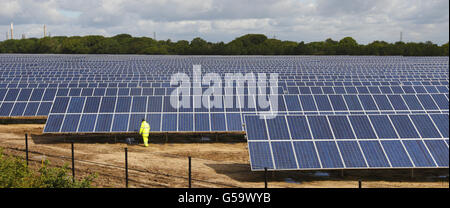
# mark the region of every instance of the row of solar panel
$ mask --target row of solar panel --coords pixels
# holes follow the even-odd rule
[[[381,87],[377,86],[365,87],[367,86],[359,87],[283,87],[283,89],[287,91],[283,94],[394,94],[429,93],[449,93],[449,89],[448,86],[441,85],[437,86],[387,86]]]
[[[38,116],[47,116],[50,112],[51,108],[53,104],[52,102],[11,102],[1,103],[0,101],[0,117],[18,117],[25,116],[29,117]]]
[[[24,116],[28,117],[39,116],[45,116],[49,115],[53,104],[52,102],[4,102],[3,105],[0,101],[0,117],[20,117]],[[283,112],[276,112],[280,115],[360,115],[365,114],[373,115],[396,114],[413,114],[436,113],[448,113],[448,111],[432,110],[428,111],[346,111],[313,111],[295,112],[291,111]],[[268,113],[264,111],[256,112],[255,110],[254,112],[248,111],[248,112],[238,112],[243,114],[247,115],[248,114],[253,115]],[[219,113],[225,111],[211,111],[211,113]],[[225,112],[234,112],[238,113],[237,111],[232,111],[229,109]],[[152,114],[158,114],[163,112],[152,112]],[[131,113],[134,114],[138,114],[143,112]],[[76,113],[65,113],[68,114],[78,114]],[[203,112],[198,110],[195,112]],[[175,114],[178,112],[170,112]]]
[[[448,90],[446,86],[437,87],[432,86],[427,88],[427,90],[404,91],[399,87],[375,87],[371,88],[345,87],[308,87],[304,88],[288,87],[286,92],[281,87],[277,88],[273,87],[259,88],[207,88],[184,88],[183,91],[187,90],[190,95],[201,95],[206,92],[212,90],[216,93],[225,94],[241,95],[256,94],[266,94],[273,93],[282,95],[283,94],[290,94],[294,95],[303,94],[312,94],[316,95],[325,94],[429,94],[442,93],[449,94]],[[173,87],[169,88],[18,88],[0,89],[0,101],[15,101],[14,99],[21,97],[21,101],[28,101],[25,99],[32,97],[33,90],[37,97],[37,95],[44,93],[48,100],[55,96],[138,96],[161,95],[172,95],[173,93],[177,93],[178,88]]]
[[[201,96],[191,96],[184,98],[180,101],[176,99],[171,101],[171,96],[132,96],[114,97],[110,96],[102,97],[55,97],[54,104],[51,113],[101,113],[116,112],[120,113],[133,112],[239,112],[251,112],[268,111],[272,107],[272,111],[285,112],[303,112],[308,111],[313,112],[318,111],[322,112],[339,111],[358,111],[362,112],[379,111],[400,111],[449,110],[449,101],[445,94],[421,94],[419,95],[326,95],[293,95],[277,96],[277,100],[271,100],[267,103],[261,103],[257,97],[253,96],[223,96],[215,97],[213,102]],[[187,105],[182,105],[186,100]]]
[[[101,88],[112,87],[171,87],[170,82],[155,82],[151,83],[141,82],[116,82],[112,83],[104,82],[95,82],[95,81],[84,83],[69,83],[65,81],[60,83],[49,83],[37,82],[33,83],[27,82],[23,83],[19,82],[11,83],[0,83],[0,88],[85,88],[87,87],[92,88],[103,87]],[[298,87],[307,86],[311,87],[315,86],[319,87],[324,86],[332,87],[330,86],[354,86],[352,87],[361,86],[420,86],[424,87],[429,86],[448,86],[449,82],[447,81],[437,81],[427,82],[423,81],[413,82],[363,82],[359,81],[347,82],[325,82],[317,81],[313,82],[303,81],[299,81],[295,82],[279,78],[278,85],[283,87],[298,86]],[[224,87],[228,84],[223,81],[222,86]],[[235,81],[232,86],[236,86]],[[193,84],[196,82],[192,82]]]
[[[252,170],[262,170],[265,168],[275,170],[310,169],[338,169],[397,168],[428,168],[432,167],[449,168],[449,139],[440,139],[438,140],[390,140],[350,141],[283,141],[261,142],[248,142],[251,166]]]
[[[144,117],[150,125],[152,132],[214,132],[243,131],[241,113],[187,113],[173,114],[169,113],[167,114],[65,114],[50,114],[44,129],[44,133],[71,132],[131,132],[135,132],[139,130],[141,121]]]
[[[4,81],[0,82],[0,88],[10,88],[21,87],[23,88],[28,87],[30,88],[41,87],[45,88],[50,87],[139,87],[137,86],[146,87],[170,87],[170,81],[160,81],[146,82],[129,80],[125,82],[108,82],[100,80],[93,80],[85,82],[80,81],[76,82],[68,82],[67,80],[63,80],[56,82],[49,83],[42,80],[33,80],[36,78],[30,77],[31,78],[20,77],[20,80],[15,80],[11,82]],[[300,87],[305,86],[372,86],[396,86],[398,85],[411,86],[415,85],[420,86],[447,85],[449,84],[448,79],[445,79],[433,81],[389,81],[389,79],[383,79],[380,81],[366,81],[362,80],[338,81],[335,79],[328,81],[299,80],[295,81],[291,79],[285,79],[282,77],[278,77],[278,86],[296,86]],[[221,84],[225,87],[225,82]],[[5,78],[0,78],[1,80]]]
[[[417,74],[425,72],[440,72],[445,71],[446,64],[438,64],[433,66],[433,64],[427,64],[422,67],[414,67],[410,66],[404,67],[392,66],[374,66],[367,65],[368,63],[363,63],[358,66],[354,63],[349,62],[352,65],[340,66],[333,66],[324,64],[320,65],[316,65],[309,63],[293,66],[288,66],[283,64],[273,65],[268,65],[261,60],[258,60],[259,64],[251,66],[237,65],[233,65],[228,62],[223,62],[213,66],[208,64],[204,65],[200,64],[203,70],[233,72],[243,70],[252,71],[263,70],[267,71],[282,70],[288,72],[298,71],[303,72],[315,72],[330,73],[334,72],[341,73],[368,73],[373,74],[383,72],[389,73],[402,72],[408,72],[412,74]],[[44,62],[39,63],[39,65],[31,66],[18,66],[14,67],[3,62],[2,65],[2,71],[11,73],[12,71],[21,72],[27,72],[31,69],[38,69],[38,71],[55,74],[65,74],[69,73],[76,74],[80,72],[101,73],[110,70],[112,74],[123,73],[132,74],[134,73],[156,71],[162,73],[170,73],[174,71],[191,71],[194,63],[187,63],[183,66],[175,66],[171,64],[161,65],[157,64],[151,65],[129,62],[128,63],[122,62],[122,67],[118,67],[117,63],[113,65],[104,65],[100,66],[93,62],[87,62],[84,66],[79,64],[65,65],[50,65]],[[332,64],[337,62],[333,61],[328,62]]]
[[[260,116],[252,115],[245,115],[245,121],[248,141],[261,140],[325,140],[339,140],[346,139],[350,140],[359,139],[406,139],[429,138],[449,138],[449,114],[410,114],[408,115],[312,115],[278,116],[271,119],[261,119]]]

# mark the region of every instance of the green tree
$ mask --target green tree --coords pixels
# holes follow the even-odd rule
[[[359,47],[358,43],[351,37],[345,37],[339,41],[338,46],[337,54],[342,55],[357,55],[359,54],[359,50],[358,52]]]
[[[121,49],[121,46],[117,40],[111,38],[107,38],[105,39],[104,39],[95,44],[92,48],[93,48],[93,53],[100,54],[116,54],[120,53]]]

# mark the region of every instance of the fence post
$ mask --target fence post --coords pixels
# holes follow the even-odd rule
[[[265,167],[264,170],[264,176],[265,188],[268,188],[267,175],[267,167]]]
[[[126,146],[125,149],[125,171],[126,179],[125,177],[126,181],[126,188],[128,188],[128,150]]]
[[[25,134],[25,139],[26,153],[26,164],[28,167],[29,163],[28,148],[28,134]]]
[[[71,146],[72,162],[72,170],[73,182],[75,182],[75,170],[74,155],[74,142],[71,142]]]
[[[192,179],[191,174],[191,156],[189,156],[188,159],[188,164],[189,162],[188,167],[189,165],[188,172],[189,188],[193,187],[192,186],[191,179]]]

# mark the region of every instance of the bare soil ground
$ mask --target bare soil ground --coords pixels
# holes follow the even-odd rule
[[[192,169],[193,187],[242,187],[247,188],[256,187],[260,188],[264,187],[264,172],[254,172],[250,170],[248,150],[246,142],[225,143],[151,143],[147,149],[141,145],[128,145],[124,143],[75,143],[75,160],[76,177],[80,178],[95,172],[98,176],[95,180],[93,185],[100,187],[125,187],[124,148],[128,146],[129,176],[129,187],[188,187],[188,156],[192,156]],[[449,169],[425,169],[423,170],[414,170],[412,179],[410,170],[346,170],[343,176],[341,171],[290,171],[269,173],[269,187],[347,188],[354,188],[358,186],[358,179],[362,177],[363,187],[368,188],[376,187],[389,188],[405,187],[412,188],[449,188]],[[29,133],[29,155],[31,167],[38,168],[43,159],[47,159],[55,166],[60,166],[71,163],[70,143],[58,142],[44,143],[38,142],[37,137],[42,138],[43,124],[11,124],[7,125],[0,125],[0,146],[5,154],[21,156],[25,156],[25,145],[24,134]]]

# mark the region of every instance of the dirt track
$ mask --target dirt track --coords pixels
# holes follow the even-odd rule
[[[130,187],[187,187],[188,166],[188,156],[192,156],[193,187],[264,187],[263,173],[250,171],[248,151],[246,143],[213,143],[159,144],[151,143],[149,148],[145,148],[141,145],[129,145],[122,143],[113,144],[105,143],[75,143],[75,155],[76,177],[82,177],[89,173],[97,173],[98,177],[93,184],[100,187],[124,187],[125,183],[124,162],[124,147],[128,147]],[[345,171],[343,177],[340,171],[330,171],[326,172],[306,171],[275,172],[269,174],[269,187],[309,187],[314,188],[318,187],[335,188],[346,187],[353,188],[358,186],[357,178],[363,178],[363,187],[418,187],[422,188],[429,187],[449,188],[448,175],[448,169],[415,170],[413,180],[410,170],[381,170]],[[0,125],[0,146],[5,154],[24,156],[25,143],[24,138],[25,133],[36,135],[41,134],[44,124],[11,124],[9,125]],[[31,136],[29,143],[31,166],[38,167],[44,158],[50,160],[52,165],[60,166],[65,163],[70,164],[70,143],[55,143],[47,144],[35,142]]]

